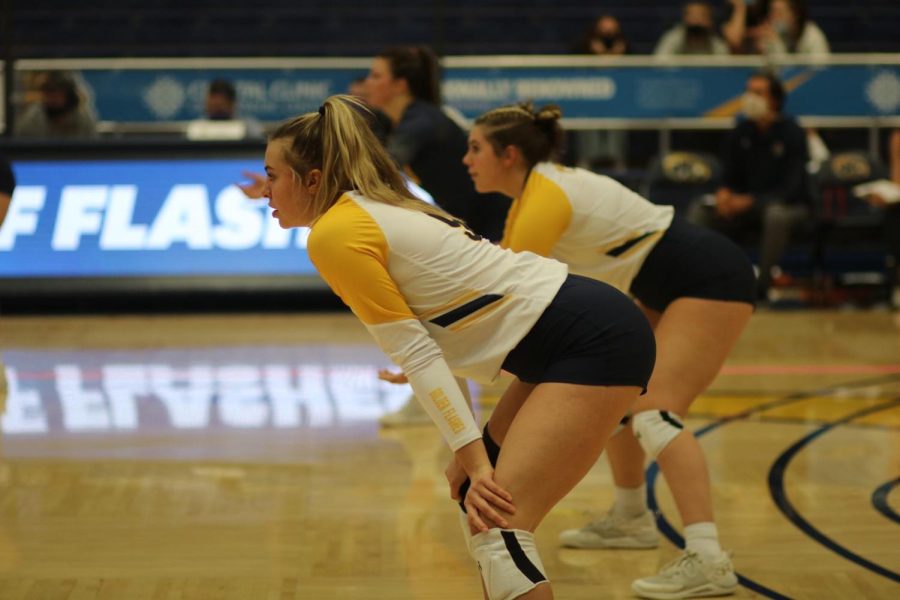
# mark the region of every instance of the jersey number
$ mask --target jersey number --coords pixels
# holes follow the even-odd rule
[[[454,228],[462,228],[462,229],[466,236],[475,241],[479,241],[483,239],[483,237],[473,232],[467,227],[463,221],[456,219],[444,217],[444,216],[432,213],[426,213],[430,216]]]

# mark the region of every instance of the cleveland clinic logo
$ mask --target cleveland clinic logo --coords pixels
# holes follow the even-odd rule
[[[900,79],[894,72],[888,71],[881,71],[870,81],[866,87],[866,96],[870,103],[882,114],[890,114],[895,113],[900,106]]]
[[[149,87],[144,90],[143,97],[144,102],[158,119],[168,119],[177,114],[185,103],[186,95],[184,86],[174,78],[166,76],[157,78]]]

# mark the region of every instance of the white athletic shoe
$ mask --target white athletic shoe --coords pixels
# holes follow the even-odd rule
[[[738,581],[728,553],[724,552],[716,559],[704,559],[692,551],[684,551],[681,556],[662,568],[659,574],[635,580],[632,584],[632,590],[641,598],[664,600],[731,595],[735,591]]]
[[[383,427],[398,427],[423,425],[432,423],[431,418],[413,394],[407,400],[405,404],[395,411],[382,415],[379,419],[379,424]]]
[[[648,511],[635,518],[626,518],[613,515],[611,511],[604,517],[590,523],[579,529],[570,529],[562,531],[559,536],[560,543],[565,547],[586,549],[619,548],[639,549],[656,548],[659,542],[659,535],[657,531],[653,515]]]

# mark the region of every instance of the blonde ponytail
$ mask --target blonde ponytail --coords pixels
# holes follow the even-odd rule
[[[296,176],[302,180],[313,169],[321,169],[322,177],[316,196],[312,201],[313,223],[317,220],[347,191],[357,191],[370,200],[452,218],[441,210],[415,197],[408,189],[395,163],[372,132],[363,115],[371,112],[362,102],[352,96],[338,95],[327,98],[318,112],[304,114],[279,126],[270,137],[271,141],[282,139],[291,140],[285,152],[285,159]]]

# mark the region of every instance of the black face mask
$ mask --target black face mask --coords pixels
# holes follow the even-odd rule
[[[214,112],[207,115],[208,120],[232,120],[233,118],[231,114],[227,112]]]
[[[51,120],[55,120],[66,115],[70,111],[70,107],[66,106],[50,107],[52,106],[43,106],[43,110],[47,118]]]
[[[616,44],[620,40],[620,36],[615,34],[611,35],[602,35],[597,38],[608,48],[610,48]]]
[[[693,24],[694,25],[686,25],[685,29],[688,35],[688,36],[697,38],[704,37],[708,37],[710,33],[710,29],[706,26]]]

